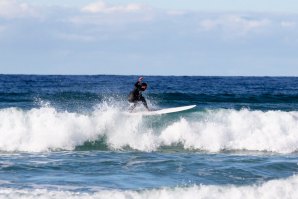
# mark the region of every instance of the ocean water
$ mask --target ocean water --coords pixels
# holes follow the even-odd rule
[[[196,108],[184,112],[155,116],[128,115],[126,112],[130,105],[127,101],[127,96],[138,76],[112,76],[108,75],[88,76],[44,76],[22,75],[0,75],[0,198],[116,198],[266,198],[298,198],[298,77],[227,77],[145,76],[144,80],[149,86],[144,94],[151,109],[156,109],[196,104]],[[144,109],[141,104],[136,111]]]

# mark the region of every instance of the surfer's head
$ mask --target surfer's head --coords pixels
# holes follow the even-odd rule
[[[141,90],[144,91],[147,89],[147,84],[146,83],[142,83],[141,86]]]

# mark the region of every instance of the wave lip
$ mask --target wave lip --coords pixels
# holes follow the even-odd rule
[[[187,150],[202,150],[210,152],[219,152],[223,150],[231,150],[264,151],[280,153],[290,153],[298,151],[298,112],[294,111],[290,112],[280,111],[252,111],[245,109],[239,111],[222,109],[193,112],[189,113],[185,118],[181,117],[163,116],[153,117],[129,116],[117,108],[109,106],[107,107],[100,107],[87,114],[58,111],[54,108],[50,107],[35,108],[30,110],[25,110],[14,108],[0,109],[0,150],[7,152],[19,151],[32,152],[39,152],[55,150],[74,150],[78,148],[83,148],[88,149],[93,144],[101,146],[93,147],[99,149],[103,146],[110,150],[122,150],[128,148],[135,150],[150,152],[158,150],[163,147],[180,146]]]

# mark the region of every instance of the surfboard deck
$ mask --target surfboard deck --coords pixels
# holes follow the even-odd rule
[[[185,106],[169,108],[157,110],[152,111],[148,111],[134,112],[128,113],[131,115],[145,115],[143,116],[152,115],[159,115],[171,113],[179,112],[191,109],[197,106],[195,105],[188,105],[190,106]]]

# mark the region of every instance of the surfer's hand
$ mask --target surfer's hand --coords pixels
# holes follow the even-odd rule
[[[138,80],[140,83],[143,79],[142,75],[141,78],[140,76]]]

